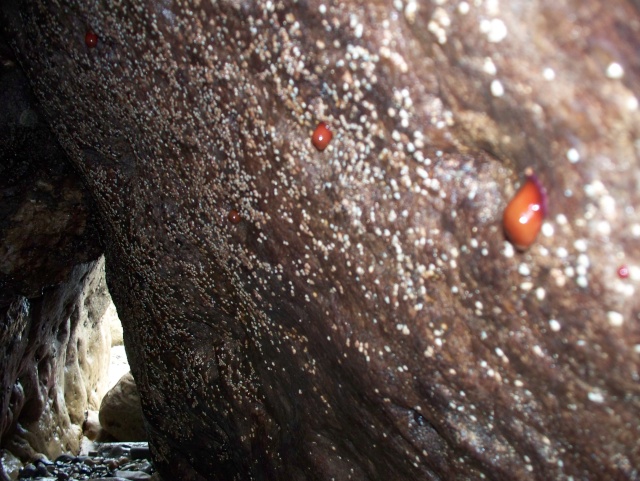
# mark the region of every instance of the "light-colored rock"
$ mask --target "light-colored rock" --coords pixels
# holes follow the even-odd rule
[[[43,454],[51,459],[65,452],[77,453],[80,448],[85,411],[98,408],[106,386],[105,381],[109,364],[111,342],[109,325],[103,322],[104,314],[111,301],[106,285],[104,269],[104,257],[96,262],[74,268],[67,282],[43,294],[43,298],[35,300],[31,323],[42,327],[37,330],[43,336],[27,340],[37,346],[36,355],[18,372],[15,383],[16,399],[24,399],[24,405],[14,414],[16,421],[12,436],[2,443],[21,459],[33,459]]]
[[[2,449],[4,450],[0,450],[0,464],[4,472],[9,478],[12,481],[17,480],[18,478],[19,472],[23,465],[19,459],[13,454],[7,450]]]
[[[125,479],[130,480],[146,480],[151,478],[151,475],[141,471],[130,471],[118,470],[114,472],[115,476]]]
[[[110,362],[111,334],[109,308],[112,304],[104,277],[104,258],[102,258],[98,267],[99,271],[95,285],[91,285],[89,290],[85,289],[86,296],[83,302],[79,303],[71,318],[71,335],[67,348],[64,379],[65,383],[65,399],[70,418],[75,424],[82,425],[87,410],[98,410],[102,399],[107,389],[106,380]]]
[[[113,389],[110,390],[103,399],[99,414],[100,423],[103,429],[113,436],[119,441],[143,441],[147,439],[139,396],[135,381],[130,372],[123,376]]]
[[[94,410],[87,411],[85,416],[85,420],[83,424],[83,434],[90,440],[95,440],[99,436],[101,429],[99,419],[99,415],[98,411]]]

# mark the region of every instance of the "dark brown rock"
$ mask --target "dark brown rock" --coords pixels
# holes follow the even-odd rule
[[[65,148],[90,187],[104,219],[110,288],[124,323],[125,340],[147,420],[153,455],[167,479],[494,479],[637,479],[640,462],[638,290],[640,253],[638,119],[640,18],[637,3],[559,0],[392,2],[172,2],[88,4],[70,1],[63,7],[33,0],[2,7],[7,33]],[[526,166],[533,168],[549,193],[549,218],[537,243],[526,253],[516,253],[503,237],[500,216]],[[320,120],[332,125],[333,141],[322,154],[313,149],[309,137]],[[89,27],[101,38],[96,48],[87,50],[82,37]],[[615,275],[621,262],[632,266],[628,280]],[[239,211],[240,223],[226,221],[231,209]]]
[[[89,195],[49,127],[44,114],[31,93],[26,76],[9,57],[6,44],[0,41],[0,59],[5,58],[0,64],[0,175],[0,302],[7,305],[16,294],[31,298],[40,296],[43,288],[65,281],[75,265],[95,260],[102,254],[98,241],[93,207]]]

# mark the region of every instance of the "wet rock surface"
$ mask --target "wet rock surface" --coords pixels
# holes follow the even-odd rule
[[[53,481],[78,480],[98,481],[105,479],[113,481],[126,480],[142,480],[151,479],[155,471],[150,459],[150,453],[146,443],[107,443],[96,445],[95,450],[81,456],[61,455],[53,462],[45,459],[26,465],[19,473],[18,480],[49,480]]]
[[[290,480],[369,479],[638,479],[640,332],[640,276],[639,61],[640,15],[635,2],[578,0],[334,2],[123,2],[94,5],[71,1],[59,5],[28,0],[1,7],[4,27],[62,143],[94,195],[104,224],[109,285],[124,320],[124,338],[142,402],[155,464],[169,480],[286,479]],[[500,215],[529,166],[548,191],[549,214],[535,245],[519,253],[504,238]],[[332,126],[332,142],[320,153],[310,142],[320,120]],[[94,49],[83,42],[89,27],[99,36]],[[630,267],[628,277],[616,274],[622,264]]]

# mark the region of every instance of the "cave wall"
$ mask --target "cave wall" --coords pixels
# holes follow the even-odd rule
[[[8,387],[1,406],[3,415],[2,446],[23,460],[33,460],[43,455],[53,460],[62,453],[79,453],[85,412],[89,409],[98,410],[101,401],[109,363],[110,335],[108,324],[101,321],[110,300],[104,277],[104,260],[76,266],[64,282],[46,289],[41,296],[33,298],[19,297],[3,310],[3,325],[7,328],[0,344],[3,348],[2,367],[2,384]]]
[[[128,355],[140,392],[155,462],[170,479],[493,479],[637,479],[640,462],[639,391],[640,346],[638,284],[640,222],[638,114],[640,16],[636,2],[586,0],[300,2],[255,1],[42,2],[27,0],[1,8],[6,33],[62,144],[94,196],[104,228],[108,285],[122,314]],[[534,246],[519,252],[505,239],[500,216],[530,166],[547,192],[548,215]],[[335,136],[323,153],[311,146],[311,135],[320,120],[329,123]],[[97,34],[96,46],[84,42],[87,30]]]
[[[104,265],[90,196],[49,127],[44,114],[31,92],[27,79],[4,42],[0,42],[0,230],[0,425],[0,445],[25,461],[40,456],[55,457],[63,452],[78,452],[85,411],[90,408],[97,409],[102,396],[100,380],[105,377],[109,361],[110,335],[109,326],[101,320],[111,300],[105,282]]]

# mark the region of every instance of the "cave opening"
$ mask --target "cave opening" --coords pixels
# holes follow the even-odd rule
[[[104,259],[101,255],[97,260],[74,266],[61,283],[45,288],[38,295],[30,296],[4,293],[0,341],[3,383],[9,388],[2,404],[2,426],[0,441],[0,480],[31,479],[79,479],[138,476],[134,479],[147,479],[154,471],[149,455],[139,398],[131,375],[124,345],[122,325],[106,284]]]

